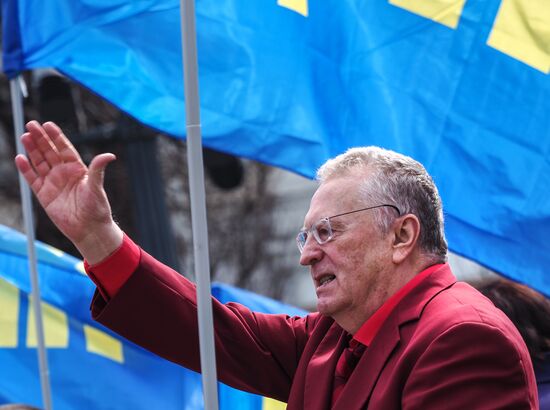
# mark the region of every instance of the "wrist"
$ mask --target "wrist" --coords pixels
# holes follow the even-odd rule
[[[113,220],[109,224],[101,225],[90,230],[80,242],[74,244],[82,256],[91,266],[101,262],[116,251],[122,244],[123,240],[123,232],[117,224]]]

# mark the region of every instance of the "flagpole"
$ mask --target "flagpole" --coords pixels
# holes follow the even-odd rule
[[[197,299],[201,368],[205,410],[218,410],[216,365],[211,294],[205,195],[199,100],[198,81],[198,71],[195,22],[195,7],[194,0],[180,0],[181,24],[185,99],[187,142],[187,153],[189,172],[190,195],[195,268],[197,287]]]
[[[37,339],[39,368],[43,405],[46,410],[51,410],[52,406],[49,379],[49,373],[42,315],[40,289],[37,268],[37,261],[35,247],[34,223],[33,219],[31,193],[29,187],[21,173],[19,173],[19,183],[21,195],[24,222],[27,238],[27,247],[30,272],[32,301],[32,305],[35,321],[35,328]],[[21,87],[24,85],[22,77],[18,76],[10,80],[10,87],[17,153],[24,154],[24,150],[19,137],[24,133],[23,98]]]

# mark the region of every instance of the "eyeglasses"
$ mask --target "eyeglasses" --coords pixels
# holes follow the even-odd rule
[[[325,244],[326,243],[333,239],[333,233],[330,220],[338,217],[372,209],[384,207],[391,207],[397,211],[398,216],[401,216],[400,210],[396,206],[388,204],[383,204],[381,205],[373,206],[343,213],[323,218],[314,223],[309,229],[301,229],[296,238],[297,243],[300,253],[302,253],[310,233],[314,235],[313,236],[319,245]]]

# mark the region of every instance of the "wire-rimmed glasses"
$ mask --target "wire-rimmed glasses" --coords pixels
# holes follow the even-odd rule
[[[346,212],[335,215],[329,217],[325,217],[317,221],[308,229],[301,229],[296,238],[299,251],[302,253],[310,233],[311,233],[319,245],[329,242],[333,237],[333,233],[330,220],[341,216],[382,207],[391,207],[397,211],[398,216],[401,216],[401,212],[395,205],[387,204],[382,204]]]

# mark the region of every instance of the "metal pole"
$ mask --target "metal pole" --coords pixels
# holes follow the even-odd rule
[[[41,300],[37,267],[37,261],[35,249],[34,223],[33,218],[31,196],[30,188],[21,174],[19,172],[19,183],[20,187],[24,222],[27,238],[27,245],[31,284],[32,303],[32,307],[35,319],[35,326],[37,338],[40,379],[44,408],[48,410],[52,409],[51,395],[49,381],[49,373],[42,317]],[[10,80],[10,87],[16,144],[18,154],[24,154],[24,149],[19,138],[24,131],[24,123],[23,108],[21,87],[24,83],[22,77],[18,76]]]
[[[210,410],[218,410],[216,365],[211,294],[205,195],[200,116],[198,84],[198,69],[197,56],[194,0],[180,0],[185,100],[187,140],[187,152],[189,172],[191,209],[194,250],[195,269],[197,281],[197,299],[201,368],[205,409]]]

